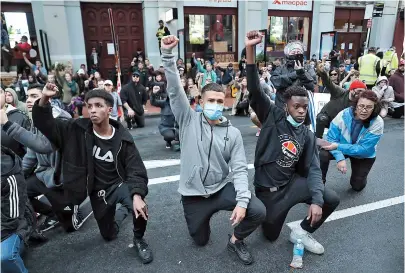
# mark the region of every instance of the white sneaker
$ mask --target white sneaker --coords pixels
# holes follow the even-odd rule
[[[256,137],[259,137],[261,132],[261,129],[258,129],[258,132],[256,133]]]
[[[301,239],[302,242],[306,250],[307,250],[315,254],[316,254],[320,255],[324,253],[324,247],[318,242],[314,239],[310,233],[304,230],[299,226],[300,227],[297,227],[293,228],[290,234],[289,240],[294,244],[297,242],[297,239]]]

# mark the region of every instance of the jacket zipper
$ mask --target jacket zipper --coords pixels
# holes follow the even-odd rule
[[[359,142],[362,138],[369,130],[367,129],[363,131],[363,132],[358,138],[356,142],[357,145]]]
[[[119,172],[118,165],[118,156],[121,150],[122,146],[122,142],[120,142],[120,146],[116,156],[116,167],[117,173],[121,180],[121,184],[119,185],[120,187],[123,182],[123,179]]]
[[[208,173],[210,169],[210,159],[212,146],[213,138],[213,128],[210,124],[211,132],[211,136],[209,148],[208,159],[208,164],[207,171],[204,178],[202,183],[203,185],[203,187],[206,180]],[[208,195],[207,191],[205,190],[205,186],[204,189],[207,195]]]

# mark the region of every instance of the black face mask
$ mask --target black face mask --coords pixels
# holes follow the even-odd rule
[[[294,55],[291,55],[287,57],[288,60],[295,61],[299,61],[303,66],[304,62],[304,58],[303,54],[298,54]]]

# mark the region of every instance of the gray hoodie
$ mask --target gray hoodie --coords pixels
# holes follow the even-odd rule
[[[167,89],[170,99],[171,108],[180,128],[181,158],[180,182],[178,190],[181,195],[186,196],[203,196],[208,197],[222,189],[228,182],[233,182],[235,188],[237,205],[246,209],[251,197],[251,193],[248,188],[248,178],[246,158],[241,134],[239,130],[231,125],[230,121],[222,117],[219,124],[211,126],[202,113],[197,113],[190,107],[189,102],[181,84],[175,57],[170,50],[162,49],[162,59],[167,81]],[[231,167],[232,173],[228,172]]]
[[[30,132],[16,123],[7,122],[3,127],[7,134],[14,139],[28,148],[22,162],[22,166],[24,174],[29,174],[34,170],[38,179],[44,183],[49,188],[61,185],[56,185],[54,177],[56,170],[60,165],[60,160],[61,156],[59,151],[55,151],[50,141],[38,130],[33,126]],[[71,117],[67,112],[56,107],[52,107],[52,111],[55,118],[68,119]],[[63,182],[62,178],[60,178],[58,182]]]

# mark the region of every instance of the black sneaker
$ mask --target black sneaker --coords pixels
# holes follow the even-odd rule
[[[46,217],[44,221],[38,226],[38,230],[41,232],[44,232],[49,230],[53,228],[58,226],[59,224],[59,223],[58,219],[54,216],[48,216],[50,217]]]
[[[170,149],[172,146],[171,142],[167,141],[166,142],[166,149]]]
[[[138,255],[141,259],[143,263],[143,264],[147,264],[153,261],[153,255],[151,250],[146,242],[143,238],[139,239],[138,238],[134,238],[133,243],[134,241],[134,246],[136,247],[138,254]]]
[[[91,205],[89,199],[86,199],[80,206],[76,205],[73,208],[72,222],[74,230],[78,230],[91,215],[93,213]]]
[[[236,254],[239,258],[242,263],[246,265],[249,265],[253,263],[253,258],[249,251],[248,250],[246,245],[243,240],[236,240],[234,244],[231,242],[231,238],[230,237],[228,243],[227,247],[230,252],[235,252]]]

